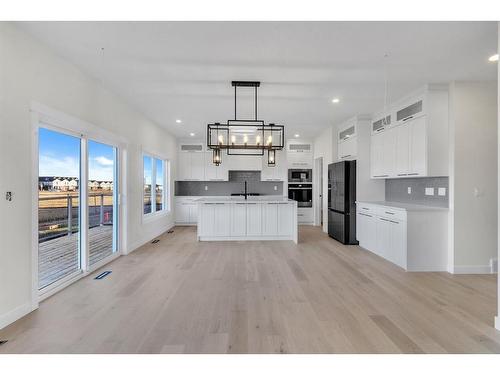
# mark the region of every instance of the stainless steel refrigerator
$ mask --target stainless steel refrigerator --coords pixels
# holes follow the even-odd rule
[[[328,232],[329,236],[344,244],[359,244],[356,240],[356,209],[355,205],[356,197],[356,161],[344,161],[335,163],[328,165]]]

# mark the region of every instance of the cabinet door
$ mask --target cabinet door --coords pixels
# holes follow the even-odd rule
[[[278,203],[267,203],[262,205],[262,211],[263,209],[262,218],[262,229],[263,235],[276,236],[278,232]]]
[[[196,203],[192,204],[190,204],[188,205],[189,211],[189,222],[192,223],[197,223],[198,219],[198,204]]]
[[[290,203],[278,203],[278,235],[283,236],[291,236],[294,231],[293,225],[294,221],[293,214],[293,205]]]
[[[426,116],[424,116],[411,120],[408,124],[410,127],[410,169],[408,174],[414,176],[427,176],[427,149],[426,120]]]
[[[341,160],[352,160],[356,158],[357,146],[356,137],[353,137],[339,143],[338,146],[338,158]]]
[[[231,236],[246,236],[246,229],[247,225],[246,223],[247,219],[246,208],[246,203],[235,203],[231,205]]]
[[[205,203],[200,206],[201,211],[200,216],[201,225],[198,231],[204,236],[215,236],[215,209],[216,205],[212,203]]]
[[[410,156],[410,128],[409,124],[404,124],[395,128],[394,130],[396,133],[396,176],[401,177],[407,176],[409,172]]]
[[[361,212],[357,212],[357,217],[356,228],[357,238],[360,243],[360,246],[368,250],[375,252],[377,244],[377,237],[376,218],[372,215]]]
[[[396,147],[396,133],[395,129],[390,129],[385,131],[381,135],[383,136],[382,163],[382,175],[391,177],[395,175],[395,171]]]
[[[190,221],[189,214],[189,208],[185,203],[181,203],[177,202],[175,206],[175,212],[176,222],[181,223],[187,223]]]
[[[391,246],[390,248],[391,252],[388,257],[388,260],[403,268],[407,269],[406,260],[406,256],[407,252],[406,247],[406,222],[402,221],[391,220]]]
[[[207,152],[206,151],[204,160],[205,168],[205,179],[206,181],[210,181],[217,180],[217,167],[213,163],[212,156],[212,152]]]
[[[231,227],[230,204],[218,203],[215,206],[214,235],[218,237],[226,237],[230,235]]]
[[[246,219],[247,227],[247,236],[262,236],[262,205],[255,203],[247,203],[247,221]]]
[[[193,180],[197,180],[202,181],[205,179],[204,172],[205,171],[204,152],[192,152],[191,154],[190,152],[191,158],[191,179]]]
[[[376,254],[386,259],[392,252],[392,238],[391,234],[392,230],[390,220],[382,218],[377,218],[376,225],[376,245],[374,251]]]
[[[178,161],[177,180],[182,181],[191,179],[191,160],[190,153],[188,152],[179,152],[178,155]]]
[[[384,176],[383,169],[383,161],[382,156],[383,152],[384,144],[383,132],[374,135],[371,137],[370,154],[370,160],[371,178],[383,178],[389,176]]]

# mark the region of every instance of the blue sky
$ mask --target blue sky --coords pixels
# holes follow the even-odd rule
[[[43,128],[39,128],[39,176],[52,176],[79,177],[80,142],[79,138],[56,132]],[[113,181],[113,147],[92,141],[88,141],[89,161],[89,180],[100,180]]]
[[[144,184],[151,184],[152,170],[152,166],[153,160],[155,160],[156,164],[156,185],[162,185],[163,183],[163,161],[158,159],[153,159],[154,158],[148,156],[144,156],[143,158],[144,168]]]

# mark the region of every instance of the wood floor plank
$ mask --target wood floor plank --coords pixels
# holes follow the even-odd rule
[[[500,353],[500,333],[493,328],[493,318],[496,313],[496,275],[451,275],[447,273],[409,273],[357,246],[345,246],[331,239],[317,227],[300,226],[298,245],[290,241],[218,242],[197,242],[195,227],[175,227],[174,232],[160,235],[156,244],[148,243],[127,256],[120,257],[105,267],[113,273],[99,281],[93,278],[99,270],[42,302],[39,309],[0,331],[0,339],[10,340],[0,347],[0,353],[332,353]],[[47,257],[56,256],[61,251],[55,243],[47,251]],[[67,262],[72,258],[66,253],[62,259]]]

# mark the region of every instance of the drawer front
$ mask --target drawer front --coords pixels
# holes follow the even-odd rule
[[[377,209],[376,214],[381,217],[382,217],[399,221],[406,221],[407,218],[407,214],[405,210],[395,209],[390,207],[384,206],[378,206]]]
[[[368,204],[360,203],[356,203],[356,208],[357,212],[364,213],[372,215],[375,215],[377,211],[377,206],[372,205]]]

